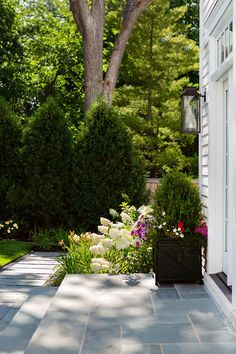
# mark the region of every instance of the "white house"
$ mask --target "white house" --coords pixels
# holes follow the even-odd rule
[[[236,327],[236,33],[234,29],[236,22],[236,0],[200,0],[200,91],[202,95],[206,91],[206,101],[201,100],[200,166],[200,186],[205,215],[207,216],[209,234],[208,247],[207,270],[204,281],[209,291]]]

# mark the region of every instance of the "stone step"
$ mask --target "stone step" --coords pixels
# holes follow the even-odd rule
[[[5,272],[0,272],[0,276],[4,275],[4,276],[8,275],[13,276],[11,275],[29,274],[48,274],[50,275],[53,271],[53,269],[45,269],[43,268],[39,269],[31,268],[33,269],[25,268],[13,268],[15,269],[10,268],[9,269],[4,271]]]
[[[48,264],[37,264],[33,265],[29,263],[21,264],[23,263],[17,263],[13,265],[9,268],[12,269],[19,269],[17,268],[22,269],[49,269],[49,266]],[[53,269],[55,269],[53,268],[59,264],[57,263],[56,262],[54,266],[53,264],[50,268]]]
[[[22,279],[20,276],[19,279],[13,278],[6,278],[0,279],[0,281],[1,287],[12,286],[35,286],[43,286],[45,283],[48,277],[45,278],[45,277],[37,279],[33,278],[34,279]]]
[[[32,290],[29,295],[28,299],[25,301],[6,328],[0,332],[0,354],[24,354],[26,348],[41,320],[44,316],[57,290],[56,287],[38,288]],[[8,315],[8,320],[13,313],[13,306]],[[1,320],[0,323],[1,326]]]

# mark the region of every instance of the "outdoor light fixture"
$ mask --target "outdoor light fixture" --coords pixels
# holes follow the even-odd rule
[[[182,120],[181,129],[183,133],[194,134],[198,134],[200,131],[200,97],[204,97],[204,102],[206,99],[206,94],[203,95],[199,94],[196,87],[186,87],[181,97],[181,106]]]

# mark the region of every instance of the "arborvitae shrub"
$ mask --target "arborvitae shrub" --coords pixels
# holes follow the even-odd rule
[[[80,225],[87,229],[94,229],[99,223],[100,216],[109,216],[109,208],[117,209],[122,201],[122,194],[127,194],[130,198],[133,204],[138,205],[144,202],[145,190],[145,171],[143,162],[135,151],[132,143],[132,139],[125,128],[121,123],[118,116],[112,109],[108,108],[105,102],[101,101],[94,106],[88,115],[82,137],[79,141],[76,149],[74,171],[75,183],[78,187],[77,202],[79,202]]]
[[[11,215],[11,211],[9,207],[8,198],[9,194],[11,194],[13,199],[14,193],[10,193],[15,189],[17,184],[19,181],[20,155],[21,133],[21,129],[17,121],[16,117],[11,110],[10,106],[6,102],[1,96],[0,98],[0,219],[9,218]],[[12,204],[17,203],[17,200],[12,200]]]
[[[21,208],[23,214],[22,217],[28,226],[36,228],[47,228],[59,226],[67,224],[70,218],[70,203],[72,191],[71,180],[71,165],[73,148],[72,143],[72,138],[63,113],[54,99],[50,97],[38,110],[29,125],[24,135],[23,144],[23,155],[25,179],[24,193]]]
[[[191,179],[184,174],[180,172],[175,171],[165,175],[161,180],[161,185],[157,188],[154,199],[154,210],[157,218],[163,212],[167,213],[165,217],[167,225],[177,226],[178,221],[182,221],[185,227],[187,224],[188,231],[192,232],[200,222],[202,206],[199,193],[199,190],[197,186],[193,184]]]

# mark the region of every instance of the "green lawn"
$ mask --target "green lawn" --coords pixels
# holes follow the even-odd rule
[[[0,243],[0,266],[2,266],[28,253],[32,248],[34,244],[32,242],[14,241],[5,240],[1,240]]]

